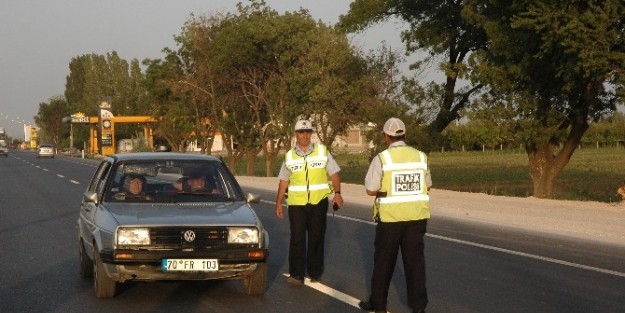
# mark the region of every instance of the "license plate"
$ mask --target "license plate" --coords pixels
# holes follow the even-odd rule
[[[161,264],[163,272],[186,271],[206,272],[207,271],[219,271],[219,263],[218,259],[163,259]]]

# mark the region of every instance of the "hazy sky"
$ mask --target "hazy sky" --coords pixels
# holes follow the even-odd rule
[[[48,101],[51,97],[63,95],[66,77],[69,73],[69,63],[72,58],[89,53],[104,54],[115,50],[123,59],[163,58],[162,49],[166,47],[177,48],[172,36],[180,34],[181,29],[192,13],[197,16],[221,12],[236,12],[236,1],[221,0],[28,0],[0,0],[0,127],[5,127],[9,135],[23,139],[23,124],[33,124],[33,116],[37,113],[39,103]],[[297,10],[301,7],[308,9],[314,18],[332,24],[338,22],[338,16],[347,12],[352,0],[266,0],[267,5],[280,12]],[[354,38],[354,44],[366,51],[377,48],[383,39],[394,48],[400,48],[399,25],[387,25]]]

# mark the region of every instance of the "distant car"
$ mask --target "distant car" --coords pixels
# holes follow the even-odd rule
[[[158,145],[155,150],[157,152],[170,152],[171,150],[171,148],[166,145]]]
[[[0,141],[0,156],[8,157],[8,155],[9,149],[7,145],[4,141]]]
[[[205,155],[164,152],[118,154],[103,158],[83,196],[78,223],[78,236],[80,256],[80,274],[84,277],[93,276],[96,298],[114,298],[120,284],[129,281],[233,279],[242,281],[244,293],[250,295],[265,294],[267,274],[268,235],[251,205],[261,199],[251,194],[244,196],[239,185],[224,163],[217,158]],[[194,191],[186,187],[196,184],[198,177],[205,183]]]
[[[49,144],[41,144],[38,149],[37,156],[38,158],[45,157],[54,158],[55,154],[53,145]]]

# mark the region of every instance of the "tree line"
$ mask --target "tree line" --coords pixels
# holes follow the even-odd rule
[[[41,104],[36,121],[52,137],[62,140],[62,132],[55,132],[46,112],[83,112],[89,115],[96,114],[96,102],[102,97],[110,97],[116,114],[147,114],[159,119],[154,133],[176,150],[182,150],[189,141],[197,141],[205,153],[209,153],[216,132],[222,133],[231,167],[245,156],[248,174],[253,172],[254,157],[262,152],[266,156],[268,176],[281,150],[290,148],[293,123],[299,118],[312,118],[321,141],[328,146],[351,127],[381,125],[390,116],[402,118],[409,128],[407,142],[427,152],[445,146],[452,148],[478,141],[491,145],[512,140],[525,148],[536,197],[552,197],[555,178],[565,166],[591,125],[613,115],[617,104],[622,103],[625,62],[625,4],[621,1],[493,1],[355,0],[335,26],[315,21],[306,9],[280,14],[261,1],[254,0],[237,6],[237,12],[190,17],[175,38],[177,49],[165,48],[163,58],[126,62],[114,52],[103,55],[82,55],[71,60],[64,95]],[[444,82],[424,81],[417,76],[396,75],[402,56],[386,47],[364,53],[350,44],[348,35],[391,18],[401,19],[407,26],[401,35],[408,54],[423,56],[409,66],[417,74],[433,64],[446,76]],[[379,129],[362,127],[368,139],[380,143]],[[86,131],[75,134],[76,142],[86,137]],[[132,125],[118,131],[133,133]]]

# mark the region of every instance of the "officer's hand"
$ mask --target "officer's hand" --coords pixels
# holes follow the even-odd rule
[[[281,204],[276,204],[276,215],[279,219],[283,219],[283,208]]]
[[[338,193],[334,195],[333,199],[333,203],[336,203],[340,209],[341,207],[342,209],[344,201],[341,194]]]

